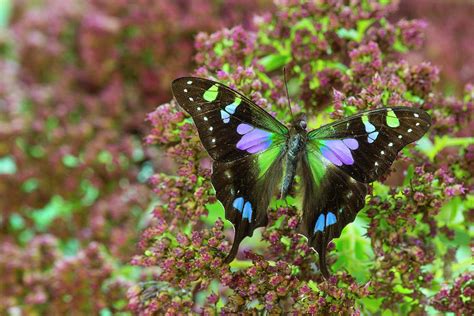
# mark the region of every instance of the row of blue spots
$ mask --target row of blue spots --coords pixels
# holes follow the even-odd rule
[[[225,124],[229,123],[230,119],[230,115],[234,114],[236,109],[241,102],[241,99],[238,97],[236,97],[233,103],[230,104],[225,107],[224,110],[222,110],[220,111],[222,120]]]
[[[325,227],[335,224],[337,221],[336,217],[332,212],[328,212],[328,215],[322,214],[321,213],[317,220],[315,225],[314,232],[321,231],[321,232],[324,231]]]
[[[233,202],[233,207],[239,211],[242,215],[242,219],[246,219],[250,222],[251,222],[252,216],[252,206],[249,200],[246,203],[243,197],[237,197]]]

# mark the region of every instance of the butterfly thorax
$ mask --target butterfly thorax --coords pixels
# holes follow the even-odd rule
[[[286,146],[286,166],[281,191],[281,197],[283,198],[287,196],[292,186],[297,169],[298,163],[305,148],[307,139],[306,124],[306,119],[299,119],[293,123],[290,132],[290,136],[288,139]]]

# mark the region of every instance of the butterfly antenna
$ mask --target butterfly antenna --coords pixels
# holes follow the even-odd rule
[[[294,119],[294,117],[292,111],[290,100],[287,84],[286,71],[286,67],[283,67],[283,71],[285,87],[287,96],[288,104],[288,105],[292,119],[293,121]]]

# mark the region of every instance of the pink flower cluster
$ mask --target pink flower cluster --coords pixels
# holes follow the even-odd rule
[[[432,114],[434,126],[420,145],[408,147],[384,183],[374,185],[368,205],[358,216],[367,222],[367,244],[357,241],[359,236],[354,236],[354,254],[330,252],[328,262],[335,267],[333,276],[325,281],[316,268],[317,256],[295,231],[299,219],[297,207],[271,207],[268,211],[270,224],[251,240],[242,244],[238,260],[230,265],[223,265],[222,261],[230,247],[228,242],[232,232],[220,218],[225,214],[217,203],[210,182],[210,160],[203,150],[192,122],[173,101],[158,108],[148,116],[153,128],[146,141],[163,149],[174,166],[153,177],[154,190],[161,202],[154,211],[154,223],[145,231],[140,244],[144,253],[133,258],[136,265],[155,268],[156,273],[131,289],[128,294],[132,311],[143,315],[180,312],[214,313],[241,313],[348,314],[375,313],[384,310],[417,314],[432,309],[456,312],[458,307],[471,308],[463,297],[460,304],[446,303],[469,292],[472,274],[461,278],[452,290],[436,296],[426,294],[436,290],[439,283],[453,284],[451,270],[469,247],[466,237],[473,213],[464,201],[473,191],[473,148],[469,139],[458,141],[472,125],[473,109],[472,86],[467,86],[463,100],[445,96],[435,88],[439,78],[439,69],[427,62],[409,62],[405,53],[422,47],[426,23],[418,20],[390,22],[389,16],[397,7],[382,1],[345,1],[333,0],[314,2],[287,0],[276,2],[276,11],[255,18],[253,32],[239,26],[210,34],[202,33],[196,37],[196,75],[219,80],[243,92],[259,105],[283,120],[290,120],[280,68],[286,66],[294,111],[304,110],[309,116],[327,119],[326,111],[334,120],[361,110],[389,106],[421,107]],[[347,272],[359,265],[357,279]],[[346,249],[352,245],[341,244],[338,248]],[[449,215],[454,208],[457,220]]]

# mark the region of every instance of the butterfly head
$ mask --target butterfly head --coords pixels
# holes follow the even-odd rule
[[[306,114],[302,113],[303,114],[298,115],[296,119],[293,121],[292,126],[294,128],[299,131],[306,131],[307,125],[307,119]]]

